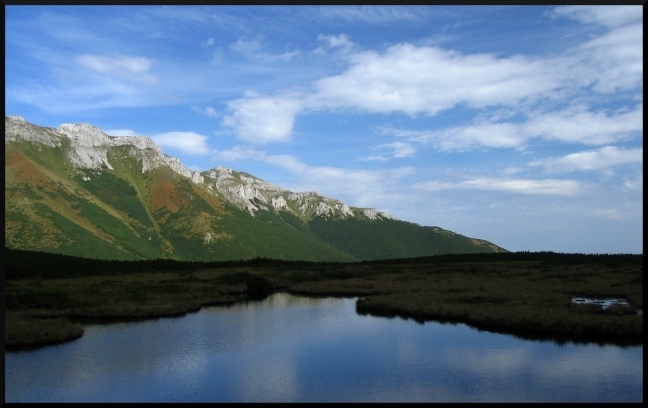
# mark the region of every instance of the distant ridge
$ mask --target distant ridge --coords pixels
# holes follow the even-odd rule
[[[316,261],[352,261],[416,257],[453,253],[509,252],[485,240],[467,237],[438,227],[426,227],[396,219],[388,214],[371,208],[358,208],[313,192],[293,192],[271,184],[252,175],[220,166],[203,172],[191,171],[177,159],[164,154],[150,138],[137,136],[114,137],[89,124],[63,124],[58,129],[34,125],[17,116],[5,116],[5,244],[10,248],[56,253],[102,259],[168,259],[202,261],[235,260],[258,258]]]

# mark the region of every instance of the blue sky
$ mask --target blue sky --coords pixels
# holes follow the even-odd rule
[[[486,239],[512,251],[542,251],[597,253],[643,253],[643,6],[421,6],[5,6],[5,110],[37,125],[56,127],[64,123],[91,123],[113,136],[136,135],[151,137],[167,155],[177,157],[189,168],[203,171],[220,165],[243,171],[292,191],[315,191],[353,206],[377,208],[405,221],[448,229],[466,236]]]

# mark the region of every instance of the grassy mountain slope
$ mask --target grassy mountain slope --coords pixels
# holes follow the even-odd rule
[[[5,147],[5,245],[10,248],[56,253],[102,259],[134,260],[163,258],[196,261],[215,261],[260,258],[317,261],[349,261],[427,256],[448,253],[505,252],[505,250],[485,241],[469,238],[435,227],[424,227],[411,223],[383,217],[371,217],[363,210],[312,193],[294,194],[249,175],[228,170],[219,174],[230,178],[227,197],[215,184],[195,182],[165,164],[160,165],[160,152],[156,147],[115,143],[98,146],[88,139],[81,145],[53,129],[41,127],[6,118]],[[74,164],[81,154],[97,157],[105,154],[95,169]],[[267,206],[274,199],[283,199],[284,207]],[[334,207],[344,209],[345,213],[329,216]],[[249,204],[256,208],[252,215]],[[243,200],[243,206],[233,199]]]
[[[114,170],[73,170],[69,165],[53,165],[67,162],[59,149],[40,145],[36,149],[32,143],[10,143],[6,151],[5,198],[5,241],[9,247],[106,259],[140,259],[163,258],[191,260],[223,260],[261,257],[285,259],[330,260],[352,261],[356,258],[319,240],[304,227],[295,228],[296,222],[288,223],[279,215],[267,212],[263,217],[255,217],[208,192],[188,179],[162,167],[142,174],[136,159],[115,153],[110,157]]]
[[[364,260],[406,258],[455,253],[501,252],[502,249],[485,241],[473,239],[436,227],[425,227],[412,223],[390,219],[381,219],[372,220],[365,217],[360,217],[341,219],[326,219],[318,217],[309,222],[310,229],[321,239],[338,248],[343,248],[354,256]]]

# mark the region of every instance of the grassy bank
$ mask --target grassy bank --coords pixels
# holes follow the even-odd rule
[[[315,263],[262,260],[224,263],[176,263],[169,261],[132,263],[97,261],[63,257],[48,263],[46,256],[21,263],[19,258],[27,255],[19,252],[10,254],[5,282],[5,347],[10,348],[64,341],[82,336],[82,323],[89,320],[117,320],[178,315],[197,310],[202,306],[237,302],[279,291],[313,295],[358,296],[358,312],[385,315],[396,314],[421,320],[432,319],[463,322],[485,329],[541,337],[582,340],[588,338],[621,344],[641,344],[643,340],[643,316],[636,313],[643,308],[643,255],[577,255],[546,253],[528,253],[449,256],[355,263]],[[621,297],[629,300],[631,307],[602,309],[598,306],[572,304],[573,295],[596,297]]]

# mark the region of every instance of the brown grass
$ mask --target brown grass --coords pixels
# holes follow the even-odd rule
[[[166,271],[148,271],[110,276],[94,276],[60,279],[21,279],[8,281],[5,289],[7,310],[5,327],[7,346],[45,343],[79,334],[78,327],[71,323],[74,319],[123,319],[155,317],[185,313],[209,304],[222,304],[245,300],[248,295],[285,291],[297,294],[337,296],[358,296],[357,308],[360,313],[396,314],[421,320],[431,319],[464,322],[480,328],[523,335],[625,344],[643,343],[643,316],[636,313],[643,308],[643,264],[609,264],[598,262],[567,263],[530,261],[478,262],[414,262],[401,262],[332,264],[314,263],[275,263]],[[594,305],[575,305],[570,299],[575,295],[598,297],[622,297],[629,300],[631,307],[604,310]]]

